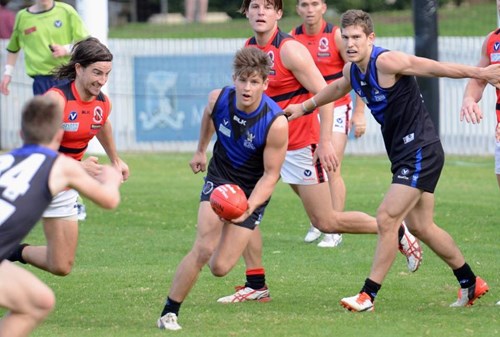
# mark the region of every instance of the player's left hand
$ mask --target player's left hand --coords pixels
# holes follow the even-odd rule
[[[339,165],[339,161],[336,155],[331,141],[324,141],[319,143],[313,157],[313,163],[315,163],[319,160],[323,168],[328,171],[335,171]]]
[[[477,103],[474,99],[469,97],[470,98],[464,98],[461,109],[460,114],[460,121],[463,121],[465,119],[467,123],[478,124],[479,124],[483,117],[482,111]]]

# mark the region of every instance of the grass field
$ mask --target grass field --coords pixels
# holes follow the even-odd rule
[[[109,32],[109,38],[234,38],[247,38],[251,33],[250,27],[246,19],[242,18],[223,23],[200,24],[196,23],[188,24],[164,25],[141,23],[133,23],[111,28]],[[497,18],[495,1],[474,1],[474,5],[465,3],[458,8],[450,7],[443,7],[438,9],[438,32],[440,36],[481,36],[485,35],[497,26]],[[376,33],[378,37],[414,36],[413,15],[409,9],[404,11],[377,12],[372,14]],[[294,15],[283,17],[279,24],[281,29],[287,32],[300,23],[300,18]],[[338,25],[339,19],[339,14],[326,18]]]
[[[241,262],[226,278],[214,278],[205,267],[197,284],[183,305],[180,320],[183,330],[176,332],[158,331],[155,326],[177,264],[190,248],[194,238],[199,191],[202,184],[202,175],[192,175],[188,165],[191,154],[127,154],[123,157],[131,166],[132,178],[122,186],[122,203],[115,212],[103,211],[87,203],[88,218],[80,227],[79,247],[75,267],[69,276],[62,278],[28,267],[55,290],[58,305],[46,322],[32,334],[38,337],[131,337],[164,335],[217,337],[264,336],[438,336],[500,336],[500,307],[494,305],[500,298],[500,278],[498,258],[498,216],[499,192],[493,172],[493,158],[449,157],[436,193],[436,222],[452,234],[463,250],[469,263],[490,285],[491,291],[472,308],[447,308],[456,298],[457,283],[451,271],[425,246],[424,261],[419,271],[413,275],[407,272],[404,258],[399,256],[380,292],[375,313],[355,314],[347,312],[338,304],[339,298],[356,294],[368,274],[375,245],[376,236],[345,235],[343,245],[334,249],[322,249],[302,241],[309,224],[299,201],[285,184],[279,183],[262,224],[264,239],[264,262],[273,300],[269,303],[245,303],[226,305],[216,303],[216,298],[230,293],[234,285],[241,284],[244,279],[244,266]],[[344,160],[344,175],[348,190],[347,209],[357,209],[374,213],[388,185],[389,178],[388,163],[384,157],[349,157]],[[39,225],[27,241],[33,244],[45,243]]]

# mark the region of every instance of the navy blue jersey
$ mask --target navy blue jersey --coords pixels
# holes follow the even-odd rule
[[[367,66],[366,73],[362,73],[358,66],[352,62],[350,70],[351,86],[367,105],[374,117],[380,125],[387,153],[393,163],[404,156],[432,143],[438,142],[439,138],[429,114],[424,104],[418,85],[414,76],[401,76],[391,88],[383,88],[379,85],[376,65],[376,61],[379,55],[388,50],[374,46]]]
[[[36,224],[52,200],[52,195],[48,186],[49,175],[58,154],[50,149],[36,145],[27,145],[8,153],[0,155],[0,261],[6,258]]]
[[[267,95],[263,95],[260,103],[257,109],[249,114],[236,109],[235,87],[224,87],[221,92],[214,106],[211,116],[216,132],[217,138],[208,168],[207,179],[219,184],[226,183],[233,183],[238,185],[249,195],[257,182],[262,176],[264,172],[263,154],[269,129],[275,119],[283,113],[282,109],[271,99]]]

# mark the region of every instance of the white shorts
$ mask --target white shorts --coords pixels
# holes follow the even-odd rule
[[[497,142],[496,140],[495,153],[495,172],[496,174],[500,174],[500,142]]]
[[[52,199],[52,201],[41,217],[48,218],[57,218],[66,217],[73,218],[77,221],[77,203],[78,193],[75,189],[71,189],[60,192]]]
[[[332,132],[340,133],[348,135],[350,131],[350,122],[352,115],[352,102],[344,105],[335,106],[333,116],[333,123]],[[318,116],[319,118],[319,113]]]
[[[284,163],[281,169],[281,177],[284,183],[299,185],[313,185],[328,181],[327,173],[320,164],[313,165],[312,161],[314,152],[317,146],[315,145],[311,145],[297,150],[291,150],[287,151]]]

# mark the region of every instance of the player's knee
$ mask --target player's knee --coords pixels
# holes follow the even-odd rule
[[[33,300],[32,306],[30,314],[37,322],[43,321],[53,310],[55,307],[56,300],[53,292],[49,287],[45,286],[38,290],[36,296]]]
[[[228,266],[222,263],[211,263],[210,265],[210,269],[213,275],[217,277],[222,277],[226,276],[229,272],[231,268]]]
[[[207,264],[213,254],[215,248],[204,245],[196,244],[191,253],[194,254],[195,258],[197,264],[201,266]]]
[[[387,231],[397,230],[399,228],[400,224],[401,223],[397,223],[397,219],[393,216],[388,213],[385,209],[379,208],[376,218],[377,224],[378,229],[379,233]]]

